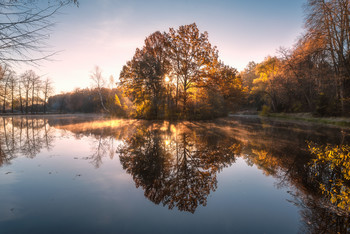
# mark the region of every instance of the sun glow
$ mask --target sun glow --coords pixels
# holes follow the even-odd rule
[[[165,81],[167,84],[170,80],[169,76],[166,75],[165,77]]]

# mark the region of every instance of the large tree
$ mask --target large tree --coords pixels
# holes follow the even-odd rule
[[[144,47],[141,49],[137,49],[132,60],[130,61],[124,66],[120,76],[121,85],[125,88],[126,93],[131,96],[136,106],[137,116],[153,118],[157,118],[161,116],[161,110],[164,109],[164,96],[166,92],[165,88],[166,86],[164,78],[169,71],[169,59],[167,55],[166,39],[165,35],[157,31],[146,38]]]
[[[240,95],[241,87],[241,83],[236,75],[237,71],[219,62],[217,49],[209,43],[207,32],[201,33],[195,24],[180,26],[177,30],[170,28],[169,33],[164,33],[156,32],[146,38],[144,48],[136,50],[133,59],[127,62],[120,75],[121,86],[132,99],[136,107],[136,116],[146,118],[211,118],[221,115],[229,110],[230,106],[225,104],[233,101],[235,95]]]
[[[170,51],[169,55],[172,60],[173,73],[176,78],[176,101],[181,100],[183,107],[183,113],[186,114],[191,93],[191,88],[195,87],[201,80],[207,76],[206,72],[218,58],[218,50],[210,44],[208,38],[208,32],[200,33],[195,23],[192,24],[181,26],[176,30],[170,27],[169,34],[169,45]]]
[[[337,85],[337,96],[341,103],[341,108],[343,112],[346,111],[345,101],[350,95],[350,17],[350,0],[308,0],[306,7],[307,12],[306,25],[307,32],[306,37],[310,38],[315,42],[320,43],[320,48],[327,56],[327,60],[332,67],[335,81]]]

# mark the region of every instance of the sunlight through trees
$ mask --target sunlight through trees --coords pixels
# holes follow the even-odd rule
[[[143,118],[159,119],[170,118],[190,118],[194,119],[211,118],[221,116],[234,109],[235,105],[242,96],[241,88],[241,81],[237,75],[237,70],[225,65],[219,61],[217,49],[209,43],[207,32],[200,33],[195,23],[190,25],[181,26],[176,30],[171,27],[168,33],[155,32],[146,38],[144,47],[136,50],[134,57],[124,66],[120,76],[121,87],[134,103],[135,107],[134,117]]]

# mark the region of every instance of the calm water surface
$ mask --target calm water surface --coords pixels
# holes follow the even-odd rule
[[[5,117],[0,119],[0,233],[238,233],[349,233],[350,181],[350,130],[319,125],[301,124],[273,121],[256,117],[232,117],[209,122],[153,122],[129,120],[105,119],[101,117],[67,116],[45,117]]]

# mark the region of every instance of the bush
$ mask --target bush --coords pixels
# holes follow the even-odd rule
[[[269,116],[269,115],[271,111],[270,107],[266,105],[263,105],[262,108],[261,112],[258,114],[261,116]]]

